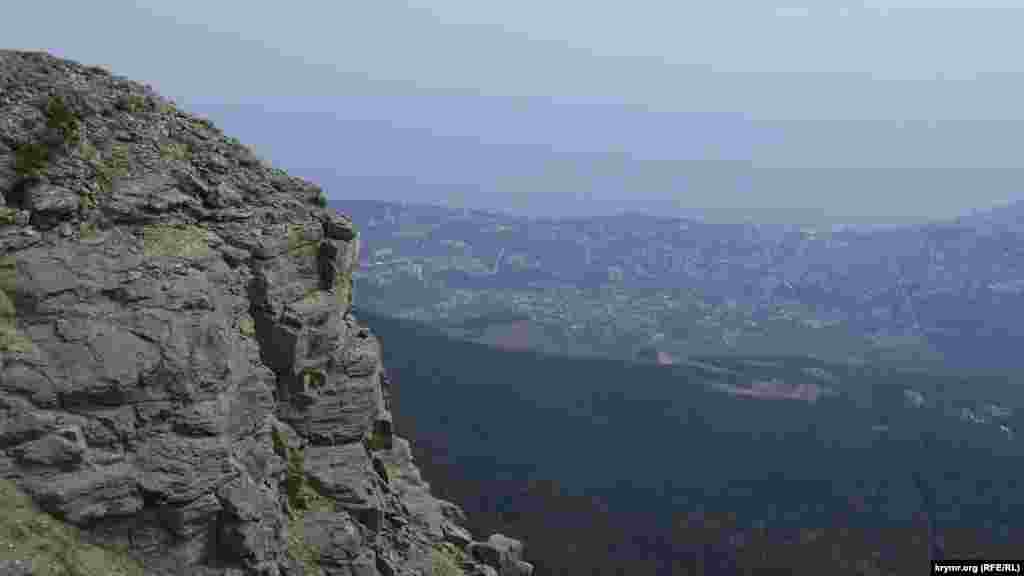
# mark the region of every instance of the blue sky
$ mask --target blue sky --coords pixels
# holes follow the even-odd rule
[[[583,0],[495,2],[462,0],[343,2],[107,1],[23,3],[5,9],[4,47],[45,50],[151,84],[190,110],[203,113],[283,167],[322,182],[333,199],[372,198],[457,204],[535,214],[587,214],[634,210],[728,219],[903,222],[946,217],[1023,198],[1024,58],[1024,11],[1008,1],[905,0],[792,2],[785,4],[753,0],[596,2]]]

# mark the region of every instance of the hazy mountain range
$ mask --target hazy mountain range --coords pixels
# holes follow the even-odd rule
[[[1021,366],[1012,342],[1024,334],[1018,319],[1024,311],[1024,202],[947,221],[900,227],[802,227],[752,223],[718,224],[679,218],[662,218],[637,213],[578,219],[538,219],[434,206],[366,201],[339,201],[334,205],[351,214],[364,233],[363,263],[357,276],[361,304],[381,313],[422,320],[477,341],[499,341],[503,331],[518,330],[527,346],[551,352],[636,359],[644,357],[681,358],[696,354],[796,354],[840,360],[903,359],[910,363],[975,368]]]

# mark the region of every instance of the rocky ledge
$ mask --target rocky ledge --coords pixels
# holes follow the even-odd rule
[[[43,53],[0,51],[0,491],[9,492],[0,522],[0,572],[24,574],[361,575],[530,575],[520,542],[497,534],[480,543],[464,528],[465,516],[456,505],[433,498],[412,460],[408,441],[393,435],[380,341],[352,315],[352,271],[358,260],[359,235],[349,218],[327,209],[319,187],[275,169],[206,120],[184,113],[146,86]],[[62,541],[46,540],[59,527]]]

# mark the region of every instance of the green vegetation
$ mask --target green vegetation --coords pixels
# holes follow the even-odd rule
[[[99,157],[98,151],[93,144],[86,140],[81,140],[79,146],[79,151],[83,158],[84,158],[91,163],[96,161]]]
[[[192,156],[192,152],[190,146],[186,143],[173,141],[165,142],[160,145],[160,156],[165,160],[175,160],[181,162],[186,162],[190,160]]]
[[[59,96],[54,96],[49,99],[44,113],[47,127],[60,133],[65,145],[71,145],[80,141],[81,137],[80,126],[80,120],[67,106],[63,99]],[[15,172],[22,177],[34,177],[39,175],[50,160],[53,152],[45,142],[28,142],[17,147],[15,151]]]
[[[17,147],[15,151],[15,170],[18,175],[25,177],[38,176],[50,159],[50,150],[45,144],[38,142],[30,142]]]
[[[321,494],[309,480],[304,471],[304,454],[302,450],[288,446],[279,429],[275,427],[270,431],[274,452],[286,461],[285,489],[289,514],[287,546],[289,554],[304,566],[307,574],[323,574],[318,564],[320,557],[319,550],[305,541],[303,518],[305,513],[311,511],[334,511],[334,500]]]
[[[301,304],[309,305],[318,304],[323,301],[324,293],[321,289],[310,289],[300,301]]]
[[[143,569],[122,550],[109,550],[83,542],[77,530],[38,510],[30,498],[18,490],[14,483],[0,479],[0,560],[24,560],[32,563],[32,574],[39,576],[142,576]]]
[[[318,389],[322,387],[326,380],[324,373],[320,370],[314,369],[304,369],[302,372],[302,378],[305,389]]]
[[[16,209],[5,207],[0,207],[0,225],[10,225],[14,224],[17,211]]]
[[[65,143],[70,145],[79,141],[80,137],[80,120],[67,106],[63,99],[59,96],[52,96],[49,101],[45,112],[47,120],[46,124],[48,128],[56,130],[61,134]]]
[[[245,316],[239,320],[238,325],[240,333],[246,336],[251,337],[255,337],[255,323],[253,317]]]
[[[315,204],[320,207],[323,208],[327,206],[327,197],[321,189],[318,193],[315,199]]]
[[[304,511],[319,510],[333,510],[333,500],[321,494],[310,482],[304,471],[304,450],[288,447],[279,430],[275,428],[272,432],[272,441],[275,453],[286,461],[286,473],[285,486],[290,515],[294,519],[298,519]]]
[[[116,144],[112,146],[109,159],[105,160],[96,160],[91,162],[96,172],[97,180],[101,189],[105,192],[110,192],[115,181],[119,178],[126,176],[130,173],[130,151],[127,145],[123,144]]]
[[[297,256],[316,257],[319,251],[319,242],[314,240],[307,239],[304,235],[305,227],[301,225],[290,225],[287,232],[288,251]]]
[[[148,225],[143,228],[143,241],[144,253],[150,257],[168,256],[193,258],[207,256],[211,252],[206,231],[201,227],[190,225],[171,225],[160,224],[156,225]]]
[[[16,288],[16,279],[17,273],[15,260],[9,256],[4,256],[0,261],[0,352],[25,353],[32,351],[34,345],[30,339],[17,329],[16,322],[16,310],[13,299]]]
[[[80,238],[85,239],[94,239],[98,237],[98,230],[95,224],[91,222],[81,222],[79,225]]]
[[[157,112],[162,115],[169,115],[175,113],[175,108],[172,103],[160,101],[157,106]]]
[[[465,574],[461,567],[461,562],[465,560],[465,553],[448,543],[443,543],[431,550],[431,565],[430,572],[431,576],[462,576]]]
[[[303,566],[305,576],[321,576],[325,573],[319,565],[320,555],[319,549],[305,541],[304,532],[304,526],[301,519],[296,520],[292,519],[288,525],[287,549],[289,554]]]
[[[385,461],[384,466],[389,482],[392,482],[401,475],[401,468],[395,465]]]
[[[149,107],[149,103],[147,98],[139,94],[130,94],[123,97],[118,101],[119,108],[132,114],[137,114],[146,111]]]
[[[337,303],[347,310],[351,305],[352,301],[352,279],[350,274],[342,273],[338,273],[336,279],[334,290]]]
[[[370,451],[379,451],[389,449],[388,443],[389,444],[387,437],[374,431],[367,436],[366,445]],[[389,479],[390,477],[390,471],[389,473]]]

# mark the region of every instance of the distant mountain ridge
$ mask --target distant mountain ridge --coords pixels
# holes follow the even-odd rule
[[[587,301],[590,307],[620,306],[594,290],[617,290],[637,304],[608,317],[609,322],[636,317],[630,335],[615,336],[633,354],[640,348],[654,346],[672,356],[758,349],[779,344],[778,334],[794,330],[793,348],[777,352],[818,354],[819,335],[831,330],[834,350],[865,358],[895,354],[970,367],[1022,365],[1009,343],[1024,336],[1024,328],[1017,320],[1024,312],[1024,231],[1015,225],[1024,203],[1011,204],[985,215],[911,226],[868,228],[853,226],[818,228],[749,223],[718,224],[689,219],[630,214],[576,219],[532,219],[488,212],[369,201],[335,201],[365,228],[366,264],[372,264],[376,254],[390,254],[380,261],[396,263],[389,269],[364,270],[357,282],[366,285],[367,305],[421,319],[460,319],[504,311],[531,314],[550,324],[572,324],[560,307]],[[442,307],[431,295],[438,285],[475,294],[473,303]],[[709,321],[722,328],[696,328],[698,336],[686,337],[685,330]],[[720,344],[694,342],[698,338],[720,338]],[[561,299],[562,304],[541,305],[543,298]],[[571,297],[564,290],[583,290]]]

